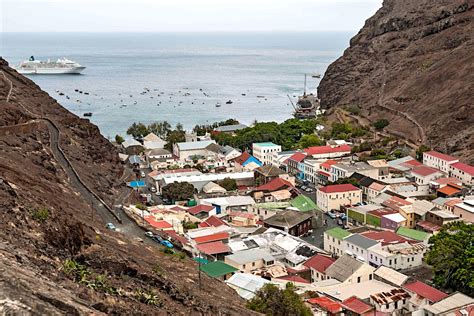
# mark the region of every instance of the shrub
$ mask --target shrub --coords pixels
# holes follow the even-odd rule
[[[385,127],[389,125],[389,121],[385,119],[381,119],[377,120],[377,121],[373,123],[373,125],[377,130],[381,130],[385,128]]]
[[[49,210],[46,208],[42,208],[32,211],[32,218],[36,220],[36,221],[43,222],[47,220],[49,216]]]
[[[120,145],[125,141],[123,137],[117,134],[115,137],[115,142]]]
[[[144,205],[140,203],[138,203],[134,206],[140,210],[147,210],[147,207]]]

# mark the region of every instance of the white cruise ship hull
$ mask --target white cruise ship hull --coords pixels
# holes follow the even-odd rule
[[[82,67],[62,68],[36,68],[32,69],[20,68],[16,68],[16,69],[20,74],[29,75],[49,75],[70,74],[80,74],[86,67],[80,66]]]

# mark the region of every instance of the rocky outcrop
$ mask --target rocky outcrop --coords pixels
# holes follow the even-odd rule
[[[103,216],[113,217],[97,201],[104,201],[108,204],[120,203],[125,189],[120,182],[123,170],[114,147],[99,132],[95,125],[70,113],[31,81],[15,72],[0,57],[0,314],[39,315],[68,315],[103,314],[145,315],[170,314],[245,315],[251,313],[243,307],[244,303],[234,291],[220,282],[204,275],[199,278],[197,264],[193,260],[163,253],[156,245],[137,241],[137,234],[143,238],[143,231],[134,229],[131,222],[124,226],[124,233],[106,231]],[[202,280],[202,287],[197,286]]]
[[[329,66],[318,88],[318,93],[323,107],[331,110],[338,107],[357,106],[362,110],[361,115],[372,121],[382,118],[387,118],[392,122],[387,129],[395,134],[400,134],[418,144],[424,143],[435,149],[463,157],[467,162],[474,162],[474,79],[474,2],[470,0],[443,0],[435,1],[385,0],[375,15],[367,20],[364,26],[350,42],[350,46],[341,57]]]

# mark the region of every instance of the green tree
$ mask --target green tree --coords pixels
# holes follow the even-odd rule
[[[255,296],[247,302],[247,307],[252,310],[263,314],[277,316],[284,316],[288,315],[297,316],[307,316],[312,315],[311,310],[306,306],[301,298],[295,293],[293,284],[288,282],[286,287],[283,291],[278,287],[272,284],[268,283],[258,290]]]
[[[470,296],[474,296],[474,225],[465,223],[464,221],[458,221],[444,225],[439,233],[432,236],[429,240],[430,247],[428,251],[425,255],[426,262],[433,267],[434,277],[434,283],[439,287],[455,291],[460,291]]]
[[[171,126],[167,121],[164,121],[160,122],[156,122],[149,124],[147,128],[150,133],[153,133],[159,137],[163,139],[166,139],[171,130]]]
[[[303,135],[297,144],[297,147],[300,148],[306,148],[314,146],[320,146],[324,144],[324,143],[318,136],[314,134],[309,134],[311,135]]]
[[[348,177],[344,177],[346,178],[340,178],[332,184],[351,184],[357,187],[361,186],[360,185],[356,179]]]
[[[125,141],[123,137],[117,134],[115,137],[115,142],[120,145]]]
[[[163,187],[162,192],[162,196],[167,199],[173,201],[180,201],[187,200],[192,198],[194,193],[194,186],[191,184],[187,182],[174,182],[176,183],[171,183]]]
[[[378,130],[382,130],[387,126],[389,125],[389,121],[385,119],[381,119],[377,120],[377,121],[373,123],[373,126]]]
[[[225,178],[217,183],[219,184],[219,185],[228,191],[234,191],[238,189],[238,188],[237,184],[235,180],[230,178]]]
[[[416,158],[418,161],[422,161],[423,159],[423,153],[431,150],[431,148],[423,144],[421,145],[420,145],[416,151]]]
[[[181,130],[182,131],[176,130],[170,131],[166,139],[167,143],[165,145],[165,149],[172,151],[175,143],[184,142],[185,142],[186,138],[185,137],[185,132]]]
[[[146,136],[149,133],[147,127],[142,123],[135,123],[135,122],[128,128],[127,133],[129,135],[131,135],[136,139]]]

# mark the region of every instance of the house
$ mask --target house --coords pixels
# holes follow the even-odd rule
[[[268,164],[254,169],[254,174],[255,184],[258,185],[263,185],[273,180],[281,177],[283,178],[286,173],[286,172],[275,166],[271,164]]]
[[[244,212],[230,211],[232,212],[228,212],[227,217],[228,215],[229,220],[228,220],[231,225],[240,227],[253,226],[257,226],[257,223],[258,217],[252,213]]]
[[[260,288],[261,288],[266,284],[271,282],[259,276],[251,274],[245,273],[236,273],[230,277],[226,282],[227,285],[232,288],[244,299],[249,300],[253,298]]]
[[[312,212],[318,209],[317,205],[308,196],[304,195],[299,195],[290,201],[290,205],[298,210],[302,212]]]
[[[216,215],[216,209],[215,207],[210,205],[201,204],[190,208],[186,210],[188,213],[199,218],[206,218],[213,215]]]
[[[335,285],[331,285],[323,287],[318,287],[318,292],[320,292],[327,296],[340,301],[344,301],[352,297],[355,297],[361,300],[368,302],[370,298],[370,295],[383,292],[388,292],[396,288],[392,286],[382,282],[372,279],[372,280],[350,283],[340,283]]]
[[[306,154],[301,152],[297,152],[291,156],[286,160],[288,174],[293,175],[299,179],[303,179],[304,177],[303,172],[300,170],[299,165],[306,157]]]
[[[152,149],[163,149],[166,144],[166,142],[155,134],[154,133],[150,133],[144,137],[142,138],[144,148],[149,150]]]
[[[277,229],[282,230],[294,236],[300,236],[307,233],[312,227],[312,222],[313,214],[308,212],[303,212],[291,210],[285,210],[267,218],[263,220],[264,224],[264,227],[273,228]]]
[[[165,149],[153,149],[145,151],[145,158],[148,165],[152,170],[166,169],[169,166],[175,164],[176,161],[172,155],[172,153]]]
[[[447,297],[446,297],[431,305],[426,305],[422,307],[424,314],[428,316],[442,315],[471,316],[474,310],[473,306],[474,304],[474,299],[462,293],[456,292]]]
[[[406,222],[407,222],[406,218],[402,215],[400,213],[396,212],[397,213],[382,215],[381,222],[381,228],[385,229],[389,229],[395,231],[400,227],[402,226],[406,226]]]
[[[225,263],[221,261],[215,261],[203,265],[199,264],[199,269],[210,277],[222,280],[226,280],[230,278],[238,269]]]
[[[348,222],[355,224],[363,225],[367,224],[367,220],[369,212],[373,212],[379,210],[384,210],[385,208],[378,204],[369,204],[365,205],[352,206],[344,207],[346,210],[346,214],[348,218]],[[369,216],[372,225],[377,224],[377,213],[373,216]]]
[[[202,228],[209,227],[215,227],[224,226],[228,225],[221,219],[214,215],[212,215],[207,218],[207,219],[200,223],[199,224],[198,226]]]
[[[126,154],[131,155],[135,155],[140,153],[143,152],[144,148],[142,144],[136,140],[134,139],[127,139],[129,140],[125,140],[121,145],[124,150]]]
[[[433,304],[442,300],[448,297],[447,294],[420,281],[414,280],[403,285],[402,288],[412,295],[411,299],[409,301],[408,311],[414,311],[418,310],[420,306]]]
[[[200,175],[202,174],[199,170],[191,168],[183,168],[185,169],[162,170],[163,171],[154,170],[147,175],[154,181],[154,184],[158,192],[162,192],[162,188],[168,184],[165,181],[165,179],[170,178],[180,177],[182,179],[186,178],[193,175]],[[184,180],[180,181],[177,182],[186,181]]]
[[[410,239],[415,240],[426,243],[431,235],[428,233],[422,231],[409,228],[405,227],[399,227],[396,232],[397,234]]]
[[[323,235],[323,240],[324,250],[330,253],[334,254],[341,257],[344,253],[344,247],[343,240],[352,234],[347,231],[338,227],[333,228],[325,231]]]
[[[131,167],[132,166],[133,168],[137,168],[139,167],[141,163],[141,159],[140,156],[136,155],[132,155],[128,156],[128,161]]]
[[[284,161],[285,161],[292,155],[299,151],[293,150],[289,150],[291,151],[285,151],[275,152],[271,153],[271,164],[277,167],[281,167],[284,165]]]
[[[448,174],[450,169],[451,164],[459,162],[459,159],[456,158],[445,154],[434,151],[428,151],[423,153],[423,164],[429,167],[431,167],[440,170],[445,173]]]
[[[376,160],[368,160],[367,163],[368,164],[378,170],[378,175],[377,179],[381,180],[385,179],[389,177],[389,166],[386,160],[384,159],[378,159]]]
[[[433,209],[433,210],[427,212],[426,217],[426,222],[428,222],[438,226],[442,226],[447,223],[453,221],[458,220],[459,216],[450,212],[445,211],[437,209]]]
[[[376,227],[382,227],[382,217],[385,215],[394,214],[398,213],[398,212],[392,209],[380,208],[379,209],[373,210],[366,213],[366,224],[369,225]]]
[[[354,258],[349,255],[345,254],[340,257],[332,264],[326,269],[326,276],[337,280],[343,284],[341,285],[355,284],[374,279],[373,278],[373,273],[375,269],[366,263]]]
[[[237,251],[232,254],[225,257],[225,263],[230,265],[237,269],[243,273],[249,273],[257,269],[260,269],[269,266],[273,265],[275,263],[275,259],[268,250],[258,248],[249,249],[240,251]]]
[[[350,184],[340,184],[336,185],[329,185],[324,187],[318,188],[316,194],[317,206],[325,212],[332,210],[339,210],[341,206],[346,205],[353,205],[362,202],[362,191],[358,188]]]
[[[263,163],[264,165],[268,164],[272,164],[272,157],[273,153],[280,152],[281,152],[281,146],[273,143],[271,142],[264,142],[262,143],[253,143],[252,146],[252,153],[255,157],[257,159]]]
[[[206,158],[209,156],[216,156],[217,158],[217,153],[209,149],[210,146],[217,146],[216,142],[212,140],[208,140],[206,141],[182,142],[174,144],[173,149],[173,154],[181,161],[192,160],[198,157],[202,157]]]
[[[315,146],[304,149],[304,152],[309,156],[310,156],[315,159],[324,159],[343,157],[351,154],[351,148],[349,145],[345,144],[344,145],[336,146]]]
[[[397,196],[391,196],[390,198],[382,203],[382,205],[386,207],[397,211],[407,220],[406,225],[406,226],[411,228],[415,227],[415,213],[413,208],[412,203],[405,199],[403,199]]]
[[[222,194],[227,192],[227,190],[221,186],[216,183],[212,181],[210,181],[202,187],[202,192],[206,193],[207,194],[217,194],[221,193]]]
[[[218,182],[223,180],[227,178],[235,180],[238,186],[247,186],[253,184],[253,172],[245,171],[240,172],[219,173],[189,174],[173,174],[172,176],[166,177],[162,179],[160,187],[165,186],[171,183],[180,182],[187,182],[193,185],[198,192],[202,190],[204,186],[210,182]]]
[[[343,244],[345,253],[355,257],[357,257],[357,259],[368,263],[369,253],[368,249],[376,245],[380,244],[380,242],[366,237],[360,234],[353,234],[345,238],[344,239]]]
[[[225,161],[229,161],[238,157],[241,155],[241,151],[232,147],[228,145],[226,145],[220,147],[219,154],[222,155]]]
[[[322,185],[326,185],[332,180],[331,177],[331,169],[333,165],[337,163],[337,161],[335,160],[328,160],[320,164],[320,170],[317,171],[317,183],[321,184]]]
[[[203,254],[207,259],[214,261],[212,260],[223,260],[225,256],[231,253],[232,252],[230,247],[225,243],[221,241],[216,241],[212,242],[200,244],[197,244],[196,247],[202,257]]]
[[[469,186],[474,186],[474,167],[463,163],[461,162],[454,162],[456,163],[451,163],[449,166],[449,176],[461,180],[464,185]]]
[[[214,133],[222,133],[234,135],[236,131],[248,128],[248,126],[243,124],[235,124],[233,125],[226,125],[220,126],[214,129]]]
[[[328,267],[332,265],[335,261],[335,259],[330,257],[319,254],[316,254],[303,264],[306,267],[310,269],[311,273],[311,283],[320,281],[325,280],[327,279],[326,275],[326,271]]]
[[[451,211],[461,219],[465,221],[470,223],[474,223],[474,200],[472,199],[468,199],[470,200],[465,200],[455,204],[453,210]]]
[[[236,170],[245,170],[252,171],[256,169],[257,168],[262,166],[262,162],[261,162],[255,157],[251,155],[247,152],[243,152],[241,155],[231,160],[233,163]]]
[[[461,195],[462,191],[463,191],[463,187],[459,185],[452,183],[448,183],[448,184],[436,190],[436,193],[438,197],[453,197]]]
[[[397,159],[388,162],[389,168],[392,173],[396,173],[400,174],[403,173],[408,172],[415,167],[422,165],[423,164],[418,161],[411,156],[408,156]]]
[[[382,265],[398,270],[412,268],[422,265],[423,255],[427,248],[423,243],[414,243],[408,240],[404,242],[395,241],[392,243],[383,243],[373,246],[368,249],[368,263],[374,267],[378,267]]]
[[[270,194],[277,191],[286,190],[290,193],[290,198],[294,189],[294,185],[291,183],[281,178],[275,178],[269,182],[258,187],[253,190],[252,195],[254,199],[260,202],[277,202],[274,195]]]
[[[243,195],[245,196],[232,196],[212,198],[202,199],[200,200],[201,204],[205,204],[215,206],[217,214],[226,214],[231,211],[241,211],[246,209],[250,206],[255,204],[255,200],[252,197]]]
[[[370,303],[374,306],[376,311],[384,313],[391,315],[404,315],[409,303],[408,303],[411,296],[405,290],[396,288],[391,290],[392,291],[378,293],[370,295]]]
[[[156,148],[158,149],[152,149],[145,151],[145,156],[147,157],[147,161],[151,162],[152,161],[155,159],[162,159],[173,158],[172,153],[165,149],[160,149]]]
[[[345,311],[344,315],[351,316],[355,315],[366,316],[374,315],[374,307],[361,300],[355,296],[352,296],[342,302],[342,305],[345,310]]]
[[[307,299],[307,303],[311,304],[311,309],[314,315],[320,316],[331,315],[342,315],[343,309],[341,303],[335,301],[325,296],[321,296],[319,297]]]
[[[416,183],[419,185],[429,185],[431,181],[435,180],[438,178],[442,177],[444,174],[439,170],[432,167],[426,166],[422,165],[424,166],[418,166],[411,170],[411,174],[414,178]]]
[[[388,186],[374,181],[372,181],[372,182],[366,189],[366,195],[365,193],[366,198],[369,203],[373,201],[374,199],[388,188]],[[365,187],[366,186],[362,187],[365,188]]]
[[[263,203],[257,203],[253,205],[248,207],[247,211],[258,216],[260,220],[263,220],[276,214],[277,213],[282,211],[286,209],[290,206],[290,202],[267,202]]]
[[[397,271],[391,268],[385,266],[381,266],[375,270],[374,273],[374,279],[377,280],[381,281],[394,286],[401,287],[409,278],[408,276]]]
[[[362,174],[373,179],[378,179],[379,173],[378,169],[364,162],[352,162],[348,164],[338,163],[331,166],[331,182],[335,182],[339,179],[344,178],[348,178],[355,173]]]

